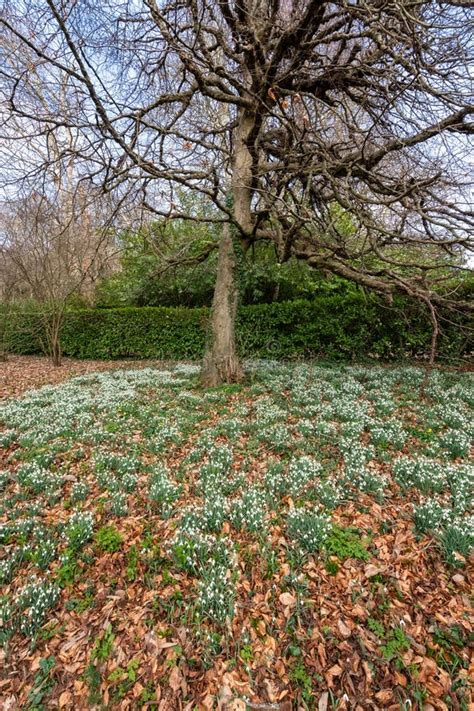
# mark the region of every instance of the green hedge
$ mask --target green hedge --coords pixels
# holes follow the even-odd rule
[[[362,291],[349,294],[336,294],[317,298],[312,301],[297,301],[240,307],[237,328],[239,348],[242,355],[280,358],[302,356],[320,356],[332,359],[345,359],[377,356],[385,359],[421,355],[429,349],[431,326],[424,306],[399,297],[390,308],[375,294],[366,294]],[[200,358],[204,349],[209,312],[208,308],[128,307],[108,310],[82,310],[67,313],[62,334],[63,355],[79,358],[105,359],[126,358],[191,359]],[[10,319],[8,342],[11,351],[25,354],[40,353],[38,315],[16,315]],[[467,353],[472,348],[459,321],[455,324],[444,325],[439,344],[440,356],[455,358]]]
[[[377,294],[360,292],[319,297],[311,301],[288,302],[268,305],[264,304],[244,307],[240,311],[239,341],[242,353],[276,357],[317,356],[343,360],[368,357],[379,357],[385,359],[396,359],[423,355],[429,351],[431,339],[431,324],[424,307],[417,302],[397,297],[390,308]],[[438,350],[440,356],[447,358],[459,358],[473,348],[472,340],[468,341],[465,334],[466,319],[460,317],[457,323],[451,323],[448,328],[443,324]]]

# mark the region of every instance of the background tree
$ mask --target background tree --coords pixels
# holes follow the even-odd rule
[[[120,267],[98,284],[95,303],[99,307],[138,306],[177,306],[198,307],[211,305],[215,281],[217,262],[216,250],[202,261],[196,261],[196,256],[203,254],[204,246],[209,244],[208,226],[204,227],[204,236],[191,240],[197,230],[191,236],[189,222],[181,235],[181,224],[177,221],[172,223],[178,235],[167,240],[170,252],[163,257],[156,253],[149,244],[149,239],[138,232],[120,236],[121,252]],[[352,283],[310,267],[306,263],[294,258],[279,264],[273,245],[267,242],[255,242],[248,252],[239,282],[240,304],[244,305],[312,298],[319,294],[331,293],[335,290],[346,291],[357,286]],[[153,222],[147,229],[147,233],[155,231]],[[186,258],[181,249],[183,242],[186,247]]]
[[[5,277],[3,283],[9,305],[13,302],[26,303],[26,310],[40,307],[42,328],[39,336],[54,365],[61,366],[61,330],[65,312],[73,299],[87,300],[93,293],[94,285],[97,278],[106,274],[114,255],[114,246],[107,228],[107,216],[97,213],[98,206],[80,190],[73,200],[63,184],[54,201],[51,193],[47,196],[34,192],[21,199],[16,198],[3,206],[1,221],[6,244],[2,254]],[[63,202],[67,199],[69,204],[66,218]]]
[[[425,302],[434,324],[433,356],[436,343],[437,307],[455,302],[455,295],[442,288],[449,270],[465,269],[465,253],[473,248],[473,216],[469,206],[466,160],[473,108],[467,81],[471,27],[468,9],[456,0],[440,3],[430,0],[384,2],[304,0],[185,0],[160,4],[153,0],[92,3],[50,0],[14,3],[5,2],[3,19],[9,50],[17,58],[26,52],[53,84],[59,72],[67,75],[79,100],[74,115],[46,108],[32,110],[28,77],[35,68],[15,66],[4,73],[4,86],[11,115],[21,116],[53,133],[65,125],[85,136],[79,157],[95,166],[94,175],[109,191],[125,184],[154,215],[219,224],[221,233],[210,347],[206,356],[202,379],[208,384],[239,379],[241,371],[235,351],[234,324],[237,293],[235,273],[250,245],[260,239],[274,242],[281,262],[293,256],[387,295],[399,290]],[[178,203],[176,190],[197,192],[215,206],[217,216],[204,217]],[[341,230],[340,209],[350,213],[354,231]]]
[[[61,344],[60,337],[65,311],[74,302],[91,303],[98,280],[106,276],[117,260],[117,249],[113,229],[120,199],[106,194],[90,181],[95,164],[82,158],[82,148],[88,144],[80,130],[69,125],[69,119],[79,111],[78,97],[67,73],[57,72],[50,83],[41,63],[35,64],[30,58],[17,55],[7,38],[5,67],[12,73],[28,66],[28,75],[25,80],[31,111],[37,114],[47,111],[64,117],[63,123],[53,130],[26,114],[8,113],[5,118],[0,152],[2,169],[2,185],[5,195],[0,214],[2,239],[2,288],[8,297],[8,305],[15,305],[17,326],[26,326],[28,312],[40,309],[41,330],[36,334],[55,366],[61,365]],[[6,326],[12,311],[5,303],[4,320]]]
[[[7,341],[10,316],[11,303],[15,292],[15,287],[18,280],[18,276],[9,259],[6,248],[6,237],[3,236],[0,248],[0,361],[6,362],[8,354],[8,348]]]

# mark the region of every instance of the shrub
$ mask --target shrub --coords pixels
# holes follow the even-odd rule
[[[389,359],[423,354],[428,350],[431,336],[430,321],[422,305],[397,296],[392,310],[376,295],[354,290],[346,293],[319,296],[311,301],[302,300],[240,307],[236,334],[242,355],[279,358],[316,355],[338,360],[371,356]],[[109,359],[132,357],[170,359],[201,358],[204,349],[209,312],[208,308],[158,307],[128,307],[111,309],[88,309],[66,312],[61,338],[63,355],[80,358]],[[40,353],[41,316],[34,312],[12,314],[7,347],[10,351],[23,354]],[[444,356],[457,357],[472,348],[459,326],[461,322],[444,327],[439,344],[440,353]]]

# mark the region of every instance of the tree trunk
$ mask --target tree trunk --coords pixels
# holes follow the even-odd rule
[[[57,312],[53,311],[53,312],[45,316],[46,321],[45,326],[46,334],[47,350],[51,359],[52,365],[55,367],[60,367],[62,363],[61,333],[63,321],[63,313],[59,311]]]
[[[51,353],[51,360],[54,367],[60,367],[62,364],[62,353],[60,343],[56,341],[52,344]]]
[[[8,358],[7,353],[6,338],[7,326],[6,319],[7,321],[7,316],[5,312],[1,312],[0,315],[0,362],[6,362]]]
[[[229,225],[225,224],[223,228],[219,246],[216,282],[214,292],[211,314],[209,340],[203,361],[201,375],[201,383],[207,387],[213,387],[225,383],[239,382],[242,378],[243,374],[236,350],[235,337],[235,322],[238,298],[238,291],[235,279],[236,258]]]
[[[226,383],[242,381],[243,373],[236,351],[235,336],[235,322],[238,299],[238,290],[235,279],[236,257],[229,224],[224,224],[220,241],[216,281],[212,306],[209,339],[202,366],[201,381],[204,386],[211,387]],[[248,148],[247,142],[255,126],[255,116],[244,111],[239,118],[238,125],[233,134],[234,147],[232,158],[232,169],[231,190],[234,217],[240,228],[239,241],[244,252],[248,249],[253,228],[253,222],[251,213],[252,157]]]
[[[54,320],[51,335],[51,358],[53,366],[58,367],[62,366],[62,352],[60,336],[61,326],[61,322]]]

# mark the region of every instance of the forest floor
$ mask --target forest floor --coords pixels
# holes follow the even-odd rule
[[[80,360],[69,358],[64,358],[61,367],[54,367],[49,359],[43,356],[27,356],[9,355],[7,362],[0,362],[0,399],[16,397],[28,390],[47,384],[57,384],[77,375],[101,371],[127,368],[154,367],[161,367],[166,364],[160,361],[115,360],[111,361],[97,360]]]
[[[471,710],[472,706],[472,550],[474,542],[473,492],[474,375],[409,367],[384,367],[248,362],[246,383],[202,391],[195,364],[97,363],[66,360],[62,369],[51,369],[43,359],[15,358],[1,366],[0,450],[0,696],[4,709],[133,709],[153,707],[162,711],[334,709]]]

